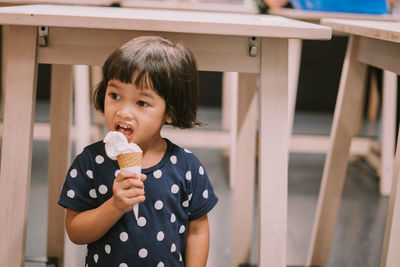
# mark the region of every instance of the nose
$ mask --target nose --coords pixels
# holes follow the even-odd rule
[[[134,113],[135,115],[134,109],[131,105],[127,104],[126,104],[122,106],[121,107],[117,112],[117,114],[120,118],[128,120],[132,120],[134,117]]]

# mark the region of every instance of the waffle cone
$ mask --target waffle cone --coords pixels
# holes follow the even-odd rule
[[[142,162],[142,152],[130,152],[132,153],[127,153],[117,156],[117,160],[120,168],[125,168],[135,166],[141,166]]]

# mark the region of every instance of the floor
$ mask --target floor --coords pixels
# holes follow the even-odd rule
[[[329,267],[340,267],[353,266],[374,267],[379,266],[381,250],[383,239],[388,198],[380,197],[378,190],[378,180],[373,169],[362,159],[357,159],[349,165],[338,221],[330,256]],[[325,156],[320,154],[307,154],[291,153],[289,161],[288,234],[287,259],[288,266],[304,266],[306,259],[316,205]],[[232,226],[231,222],[232,206],[231,202],[232,192],[228,186],[228,162],[220,150],[202,149],[191,149],[200,159],[206,167],[216,192],[220,199],[219,203],[209,216],[211,227],[211,241],[208,267],[226,267],[231,265],[231,254]],[[47,203],[47,189],[48,141],[34,141],[33,148],[32,177],[31,181],[26,256],[30,258],[44,258],[46,253]],[[296,113],[294,133],[309,133],[328,134],[332,116],[328,114]],[[217,127],[220,117],[220,109],[200,109],[199,116],[200,120],[209,121],[209,127]],[[252,266],[257,266],[257,218],[255,218],[251,259]],[[36,121],[48,121],[48,103],[38,103]],[[363,129],[371,135],[376,135],[376,125],[372,124]],[[43,267],[43,263],[26,262],[26,267]]]

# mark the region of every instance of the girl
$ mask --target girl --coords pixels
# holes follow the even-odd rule
[[[143,150],[142,173],[140,179],[133,173],[119,171],[118,162],[108,158],[102,141],[90,145],[76,157],[69,170],[58,203],[67,209],[66,216],[66,230],[71,240],[78,244],[88,244],[86,266],[159,266],[206,266],[209,244],[209,230],[207,214],[216,204],[218,200],[214,192],[204,168],[197,158],[190,152],[161,137],[160,131],[165,123],[180,128],[189,128],[201,124],[196,120],[197,100],[197,75],[196,64],[192,54],[187,48],[156,36],[133,38],[110,55],[103,67],[103,81],[97,86],[94,96],[95,107],[104,113],[108,131],[118,131],[124,134],[129,142],[136,143]],[[139,217],[137,221],[133,215],[132,207],[140,202]]]

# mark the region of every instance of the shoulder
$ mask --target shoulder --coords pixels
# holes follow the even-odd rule
[[[198,159],[196,155],[192,153],[192,151],[186,148],[181,147],[168,140],[167,139],[168,145],[168,150],[167,154],[171,156],[171,161],[178,161],[178,159],[182,162],[180,163],[185,163],[186,165],[190,165],[194,164],[197,165],[201,164],[200,160]]]

